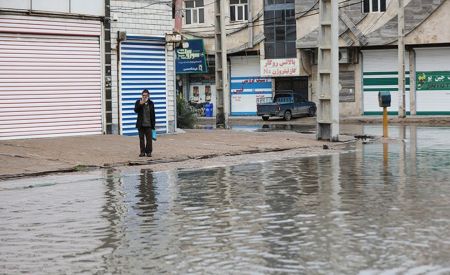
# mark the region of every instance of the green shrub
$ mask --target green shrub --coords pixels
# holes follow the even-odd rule
[[[190,107],[188,103],[185,98],[184,99],[181,95],[177,95],[177,127],[180,128],[185,129],[194,128],[195,125],[197,121],[197,117],[195,113]]]

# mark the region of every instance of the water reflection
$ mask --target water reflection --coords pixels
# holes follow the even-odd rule
[[[389,132],[398,134],[402,141],[392,140],[388,143],[358,144],[356,150],[349,153],[257,163],[218,168],[160,172],[155,173],[148,169],[120,171],[111,169],[95,174],[81,174],[72,178],[42,178],[40,183],[31,183],[26,180],[5,182],[0,191],[0,269],[6,273],[124,273],[128,274],[191,273],[252,273],[343,274],[392,272],[403,273],[449,272],[450,246],[450,206],[447,199],[450,194],[450,143],[447,139],[450,128],[407,127]],[[34,184],[34,188],[28,189],[18,187]],[[369,133],[375,129],[366,128]]]
[[[155,194],[154,180],[153,178],[152,171],[148,169],[142,169],[141,171],[138,189],[139,193],[135,196],[140,200],[136,204],[136,208],[141,211],[136,214],[143,217],[149,217],[151,218],[156,211],[157,205]]]

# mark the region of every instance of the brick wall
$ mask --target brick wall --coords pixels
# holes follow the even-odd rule
[[[112,71],[112,94],[113,116],[113,132],[118,134],[119,116],[118,93],[118,54],[117,49],[118,39],[118,31],[124,31],[128,34],[146,36],[165,36],[166,33],[171,33],[173,28],[173,23],[171,5],[171,1],[165,1],[168,3],[160,3],[163,1],[125,0],[111,0],[111,16],[112,20],[111,25]],[[167,70],[166,81],[168,117],[168,126],[169,132],[174,132],[174,127],[175,112],[174,103],[174,75],[175,77],[174,66],[173,49],[171,44],[166,44],[166,50]],[[160,4],[151,4],[156,2]]]

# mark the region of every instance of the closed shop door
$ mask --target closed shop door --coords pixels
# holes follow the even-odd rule
[[[126,135],[137,135],[138,133],[135,127],[137,115],[134,112],[134,105],[136,100],[141,98],[141,94],[144,89],[148,89],[150,93],[150,99],[155,103],[156,127],[157,132],[162,133],[167,133],[168,129],[167,124],[167,102],[166,79],[166,63],[165,44],[164,39],[156,37],[143,37],[127,36],[127,40],[121,43],[120,63],[121,79],[120,103],[121,119],[121,134]]]
[[[241,116],[256,115],[257,109],[256,105],[258,101],[263,101],[267,98],[272,98],[272,82],[271,78],[265,77],[260,77],[260,62],[259,56],[251,56],[243,57],[230,57],[231,65],[231,83],[230,87],[231,105],[231,116]]]
[[[387,108],[391,114],[398,113],[398,79],[397,50],[394,49],[390,50],[371,50],[363,51],[363,109],[365,115],[382,114],[382,109],[378,104],[378,92],[383,91],[389,91],[391,94],[391,107]],[[406,70],[406,110],[409,111],[409,72]],[[409,69],[408,59],[405,59],[407,70]]]
[[[418,115],[450,115],[450,48],[421,48],[419,49],[415,49],[416,53],[416,106]]]
[[[10,139],[102,134],[102,77],[99,38],[101,27],[100,22],[37,17],[1,15],[0,20],[0,140]]]

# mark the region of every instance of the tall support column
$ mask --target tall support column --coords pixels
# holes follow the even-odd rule
[[[228,77],[227,55],[226,40],[225,17],[226,6],[225,5],[225,1],[215,1],[215,72],[215,77],[217,96],[217,100],[216,104],[217,108],[216,122],[216,126],[220,128],[228,128],[228,118],[230,106],[229,86]]]
[[[319,17],[320,23],[319,38],[318,61],[318,97],[317,128],[317,139],[322,140],[339,141],[339,135],[339,70],[338,55],[339,51],[338,42],[338,1],[334,0],[319,0]]]
[[[405,101],[406,96],[405,91],[405,55],[404,32],[405,29],[404,24],[404,0],[399,0],[398,19],[398,84],[399,104],[398,117],[403,118],[406,116],[405,107],[406,106]]]

